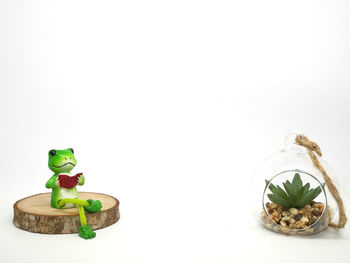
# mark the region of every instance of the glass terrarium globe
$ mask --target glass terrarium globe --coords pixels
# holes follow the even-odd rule
[[[308,235],[318,233],[324,230],[328,225],[332,214],[333,220],[337,207],[336,202],[332,199],[327,187],[324,182],[323,176],[319,170],[315,168],[305,147],[295,144],[296,132],[292,132],[287,137],[285,141],[285,148],[271,155],[262,162],[254,171],[251,181],[250,190],[251,204],[253,215],[263,226],[272,231],[287,234],[292,234]],[[292,202],[292,204],[299,204],[299,206],[287,205],[278,195],[288,198],[295,201],[293,198],[297,199],[296,195],[289,195],[291,184],[304,188],[297,192],[299,200],[302,196],[304,200],[310,200],[306,203],[299,202]],[[331,177],[333,173],[327,164],[320,159],[321,164]]]

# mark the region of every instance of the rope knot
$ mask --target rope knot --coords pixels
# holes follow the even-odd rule
[[[322,153],[320,148],[317,143],[314,142],[309,140],[305,135],[298,134],[295,140],[297,144],[305,147],[311,151],[315,151],[316,152],[318,156],[322,156]]]

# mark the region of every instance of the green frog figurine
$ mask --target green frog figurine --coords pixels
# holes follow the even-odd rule
[[[89,213],[93,213],[101,211],[102,206],[100,200],[92,200],[90,199],[86,200],[78,199],[78,193],[75,185],[83,185],[85,181],[84,175],[81,173],[71,176],[70,171],[76,166],[77,162],[72,147],[64,150],[49,150],[49,156],[48,165],[50,169],[55,174],[46,182],[46,188],[52,188],[51,201],[51,207],[58,209],[71,208],[77,205],[81,224],[78,229],[79,236],[85,239],[95,238],[96,234],[87,223],[84,210]]]

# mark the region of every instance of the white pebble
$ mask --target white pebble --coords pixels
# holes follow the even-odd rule
[[[293,207],[289,209],[290,214],[294,215],[294,216],[298,214],[298,209],[297,209]]]
[[[293,218],[291,218],[287,221],[291,224],[293,224],[297,221]]]
[[[305,217],[302,217],[300,221],[306,223],[310,222],[309,221],[309,219],[308,218],[304,216]]]

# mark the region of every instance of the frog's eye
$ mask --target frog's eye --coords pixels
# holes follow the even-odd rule
[[[49,154],[52,156],[56,155],[56,151],[55,150],[51,150],[50,149]]]
[[[68,149],[74,154],[74,150],[71,148]]]

